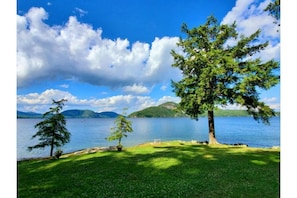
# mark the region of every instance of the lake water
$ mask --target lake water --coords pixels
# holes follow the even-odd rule
[[[203,117],[197,121],[187,118],[138,118],[130,119],[132,122],[133,133],[128,133],[128,138],[123,138],[122,143],[125,146],[132,146],[148,142],[152,142],[156,139],[160,139],[161,141],[176,140],[189,141],[193,140],[204,141],[208,141],[208,123],[207,118]],[[280,117],[275,117],[270,120],[271,124],[267,125],[256,122],[252,117],[215,117],[215,123],[216,137],[219,142],[228,144],[241,143],[249,145],[249,147],[264,147],[280,146]],[[110,142],[104,139],[110,134],[110,128],[114,126],[114,119],[108,118],[95,119],[67,119],[66,128],[72,133],[70,142],[60,148],[66,153],[93,147],[103,147],[116,145],[116,141]],[[27,147],[37,144],[38,138],[30,139],[36,132],[34,125],[41,121],[41,119],[17,119],[17,160],[27,158],[49,156],[49,147],[42,149],[34,149],[30,152],[27,151]]]

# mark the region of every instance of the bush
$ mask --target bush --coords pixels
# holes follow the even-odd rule
[[[54,154],[54,156],[58,159],[59,159],[63,152],[62,150],[58,149]]]

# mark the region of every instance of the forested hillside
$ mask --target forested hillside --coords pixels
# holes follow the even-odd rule
[[[131,113],[128,117],[133,118],[161,118],[166,117],[170,118],[177,117],[189,117],[177,108],[179,104],[172,102],[167,102],[158,106],[154,106],[146,108],[142,110]],[[119,114],[112,112],[103,112],[99,113],[89,110],[66,110],[61,113],[67,118],[116,118]],[[246,116],[251,116],[244,110],[232,110],[222,109],[218,109],[214,111],[214,117],[220,117],[225,116],[223,117]],[[25,112],[17,111],[17,118],[42,118],[42,114],[31,112]],[[203,117],[207,116],[207,113],[205,113],[200,116]],[[277,115],[279,116],[280,114],[278,111]]]
[[[114,118],[120,115],[114,112],[103,112],[99,113],[89,110],[67,110],[62,112],[62,113],[65,117],[66,118]],[[17,118],[42,118],[42,114],[35,113],[31,112],[25,112],[17,111]]]
[[[186,115],[181,111],[177,109],[178,104],[173,102],[168,102],[157,106],[149,107],[139,111],[130,114],[129,117],[134,118],[150,118],[154,117],[158,118],[163,117],[189,117]],[[232,110],[222,109],[218,109],[214,111],[214,116],[217,117],[246,116],[251,116],[244,110]],[[203,117],[207,116],[207,113],[205,113],[200,116]]]

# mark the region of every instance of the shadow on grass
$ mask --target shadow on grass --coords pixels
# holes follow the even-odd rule
[[[56,160],[50,160],[26,161],[18,163],[18,193],[19,197],[247,197],[279,197],[280,174],[279,170],[280,162],[280,152],[272,150],[243,148],[237,147],[214,147],[203,145],[176,145],[172,146],[164,145],[158,145],[156,146],[146,146],[126,149],[121,152],[114,151],[102,152],[67,157]]]

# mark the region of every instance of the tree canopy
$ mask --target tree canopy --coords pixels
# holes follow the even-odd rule
[[[248,113],[252,115],[255,120],[269,124],[269,118],[275,115],[275,111],[259,99],[259,90],[267,90],[279,83],[279,76],[277,73],[280,64],[272,59],[265,62],[258,58],[253,57],[268,46],[268,42],[261,43],[257,40],[261,31],[259,30],[249,36],[239,35],[236,30],[236,22],[230,25],[224,24],[220,25],[214,15],[207,18],[206,23],[196,28],[189,29],[186,24],[182,24],[182,32],[186,34],[185,39],[181,38],[177,44],[182,50],[181,54],[173,50],[171,52],[174,59],[172,66],[180,69],[183,74],[183,78],[178,82],[172,81],[173,91],[181,98],[180,107],[184,112],[193,118],[198,119],[198,115],[208,112],[209,124],[210,142],[216,142],[215,136],[213,114],[214,109],[220,106],[224,106],[236,104],[246,107]]]

